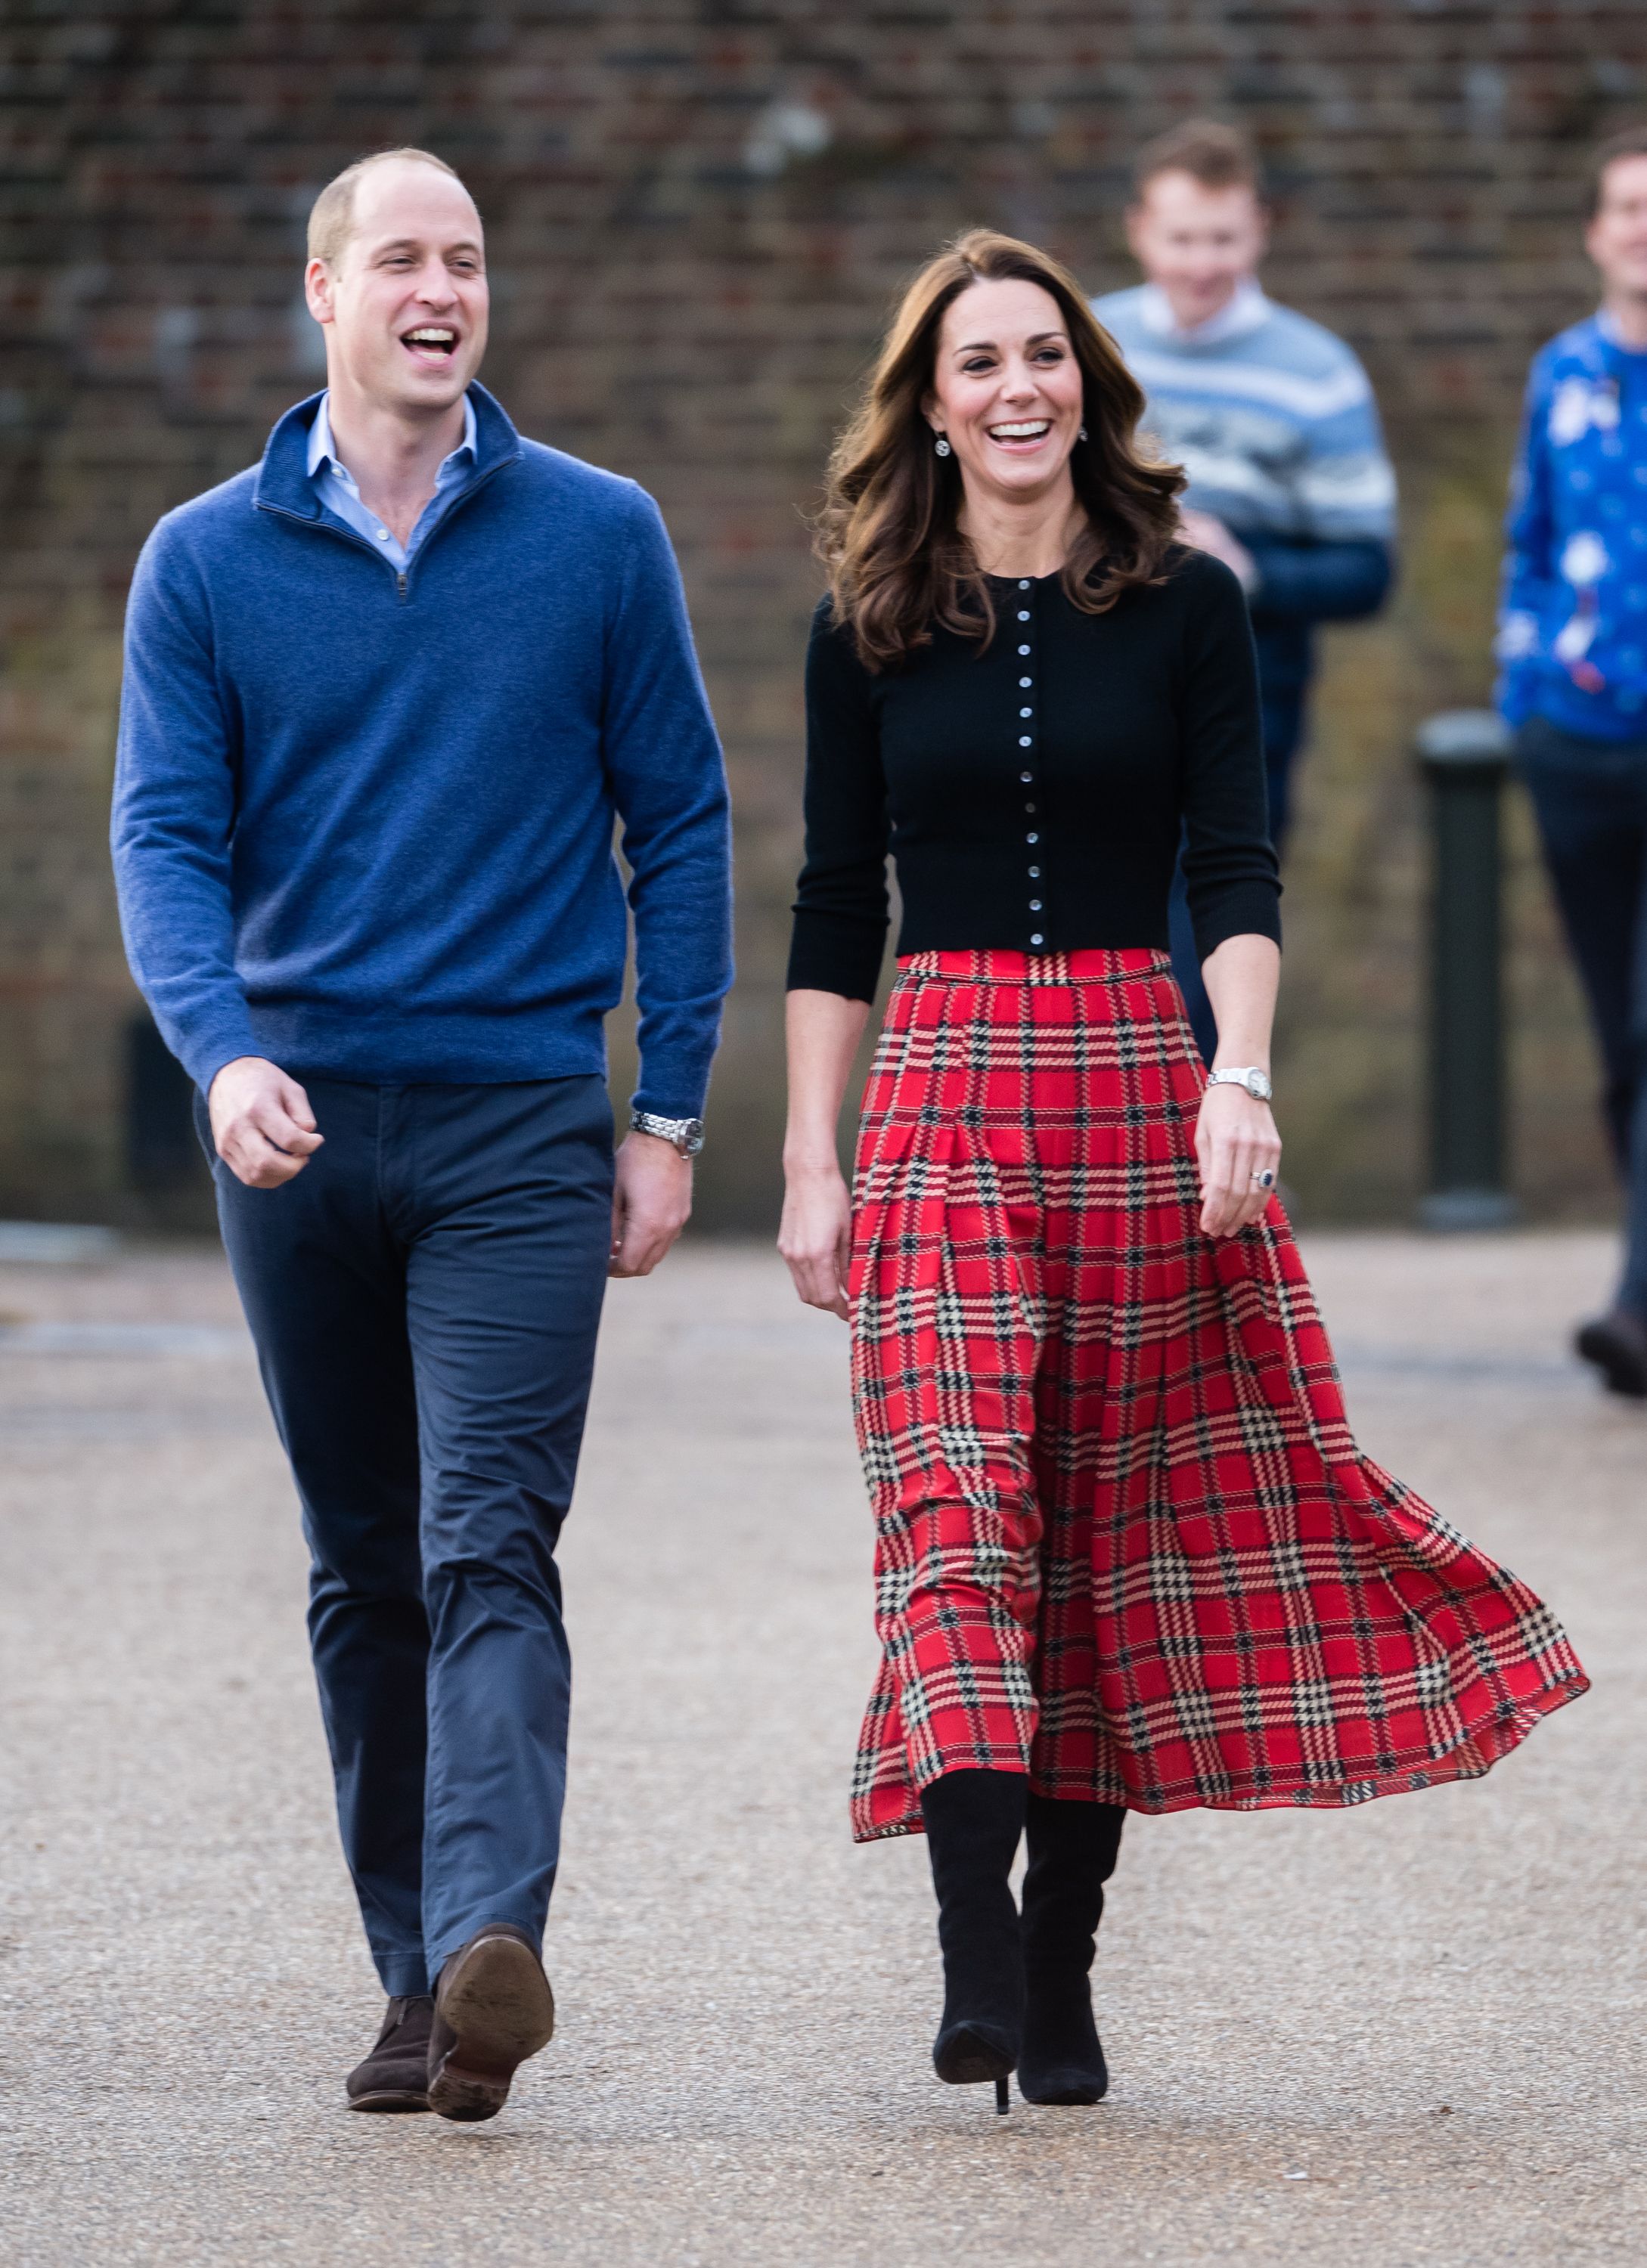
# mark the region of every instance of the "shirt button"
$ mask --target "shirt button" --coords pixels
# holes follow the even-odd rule
[[[1030,909],[1033,911],[1038,911],[1042,909],[1042,902],[1037,900],[1030,901]]]
[[[1034,801],[1026,802],[1024,808],[1027,815],[1034,815],[1037,810],[1037,806]]]
[[[376,532],[378,540],[381,541],[388,541],[389,538],[389,532],[384,528],[379,528]]]
[[[1030,865],[1028,870],[1029,876],[1032,880],[1040,879],[1041,871],[1038,865]]]
[[[1019,680],[1021,688],[1027,689],[1031,687],[1033,681],[1031,677],[1025,675]]]
[[[1030,771],[1026,770],[1020,773],[1020,779],[1023,784],[1030,784],[1033,776]]]
[[[1021,747],[1030,747],[1032,744],[1031,735],[1020,736],[1019,744]]]
[[[1019,646],[1017,650],[1020,656],[1028,656],[1031,651],[1030,645],[1024,644]]]
[[[1038,947],[1044,944],[1044,939],[1042,933],[1037,932],[1031,935],[1030,941],[1031,946]]]
[[[1020,590],[1027,590],[1030,586],[1030,582],[1026,578],[1019,580],[1018,586]]]
[[[1020,717],[1026,719],[1031,718],[1033,714],[1032,707],[1025,705],[1020,709]]]
[[[1038,843],[1038,834],[1035,832],[1026,834],[1025,840],[1027,843],[1033,845]]]
[[[1019,610],[1017,619],[1021,622],[1027,622],[1031,618],[1028,610]]]

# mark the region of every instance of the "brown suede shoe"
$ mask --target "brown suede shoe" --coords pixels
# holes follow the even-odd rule
[[[474,2123],[497,2116],[506,2099],[515,2068],[549,2043],[554,2029],[554,1999],[535,1945],[526,1932],[511,1924],[487,1925],[444,1963],[438,1983],[428,2058],[428,2106],[445,2118]]]
[[[390,1998],[382,2028],[373,2051],[349,2075],[345,2084],[351,2108],[355,2110],[378,2112],[421,2112],[429,2110],[428,2083],[429,2048],[434,2003],[430,1995]]]

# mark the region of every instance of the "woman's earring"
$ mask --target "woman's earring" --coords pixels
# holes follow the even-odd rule
[[[936,438],[934,446],[936,455],[942,459],[949,457],[951,452],[950,444],[944,435],[941,433]]]
[[[1084,442],[1088,439],[1087,429],[1082,425],[1079,428],[1078,438],[1080,441]]]

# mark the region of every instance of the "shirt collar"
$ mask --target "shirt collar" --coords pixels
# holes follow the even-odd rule
[[[347,470],[336,453],[329,420],[329,390],[321,394],[308,433],[307,470],[311,478],[327,466],[347,476]],[[440,472],[467,450],[472,460],[477,460],[476,417],[473,402],[467,390],[463,397],[464,427],[462,440],[443,462]]]
[[[1155,284],[1143,285],[1139,315],[1145,328],[1156,337],[1178,347],[1195,347],[1216,345],[1256,329],[1270,314],[1270,304],[1256,280],[1248,276],[1238,283],[1227,303],[1200,325],[1179,327],[1165,291]]]
[[[1647,349],[1626,343],[1620,335],[1616,320],[1611,311],[1604,306],[1599,309],[1594,320],[1597,331],[1606,344],[1621,354],[1638,356],[1647,352]]]

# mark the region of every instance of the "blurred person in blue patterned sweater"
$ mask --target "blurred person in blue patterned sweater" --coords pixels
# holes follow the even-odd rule
[[[1592,168],[1584,247],[1601,276],[1601,307],[1547,344],[1532,364],[1508,525],[1509,549],[1498,638],[1500,708],[1514,727],[1555,895],[1589,1004],[1605,1067],[1604,1111],[1629,1204],[1624,1267],[1613,1309],[1580,1329],[1577,1345],[1615,1393],[1647,1398],[1647,126],[1615,137],[1599,151]]]
[[[1316,623],[1368,616],[1381,606],[1392,581],[1396,490],[1370,386],[1354,351],[1324,327],[1266,297],[1255,273],[1267,245],[1267,220],[1257,158],[1245,136],[1223,123],[1192,120],[1149,143],[1137,160],[1127,237],[1146,283],[1098,299],[1093,307],[1148,396],[1145,423],[1167,459],[1182,464],[1189,478],[1182,523],[1185,539],[1230,565],[1245,587],[1259,657],[1272,839],[1282,850],[1290,817],[1292,770],[1304,735]],[[1172,902],[1174,966],[1203,1055],[1210,1061],[1216,1036],[1193,946],[1180,873]]]

